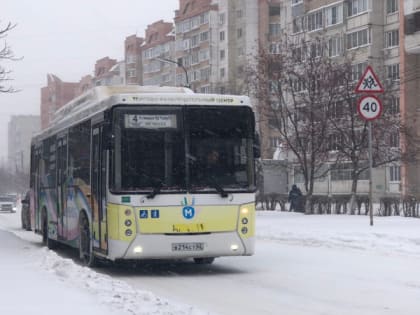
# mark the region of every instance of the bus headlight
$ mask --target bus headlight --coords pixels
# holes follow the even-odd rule
[[[125,226],[130,227],[132,225],[132,221],[128,219],[126,220],[125,221]]]
[[[249,209],[245,207],[243,208],[241,208],[241,214],[245,215],[249,213]]]
[[[139,254],[143,252],[143,250],[141,246],[138,246],[134,247],[133,251],[135,254]]]
[[[245,217],[243,218],[242,219],[242,224],[247,224],[248,223],[248,219]]]
[[[124,213],[125,213],[126,216],[130,216],[132,213],[131,209],[126,209]]]
[[[125,232],[126,237],[127,236],[131,236],[133,232],[132,231],[131,229],[126,229]]]
[[[248,228],[247,227],[243,227],[241,230],[242,234],[247,234],[248,232]]]
[[[237,251],[239,247],[237,244],[232,244],[230,247],[231,251]]]

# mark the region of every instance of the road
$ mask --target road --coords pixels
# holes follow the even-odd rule
[[[351,217],[279,216],[273,214],[258,217],[259,228],[270,231],[263,237],[258,237],[255,255],[250,257],[238,257],[218,258],[211,266],[197,265],[191,261],[150,263],[144,262],[135,267],[119,266],[110,266],[95,269],[98,273],[107,275],[116,280],[122,280],[138,290],[148,291],[167,300],[193,306],[199,309],[222,315],[261,315],[268,314],[305,315],[309,314],[356,315],[420,314],[420,242],[419,221],[400,218],[385,218],[377,223],[377,231],[365,226],[365,218]],[[9,215],[3,219],[3,229],[11,231],[28,242],[28,246],[40,247],[31,232],[20,231]],[[77,262],[77,253],[67,249],[58,249],[58,254],[64,258],[70,258]],[[316,236],[328,229],[327,233],[316,241],[309,239],[310,234]],[[274,234],[279,229],[287,234]],[[319,233],[312,233],[315,228],[319,229]],[[300,234],[299,229],[310,233]],[[296,232],[292,240],[291,230]],[[363,234],[365,229],[370,234]],[[352,240],[348,235],[355,236]]]
[[[420,259],[409,259],[399,256],[379,256],[373,253],[348,250],[331,249],[319,247],[291,246],[272,241],[259,241],[256,255],[252,257],[228,258],[220,258],[211,266],[197,266],[192,263],[163,263],[158,265],[144,264],[134,269],[127,270],[120,268],[107,269],[106,273],[116,278],[126,281],[136,288],[151,291],[160,296],[199,307],[222,315],[305,314],[406,314],[419,314],[420,300]]]

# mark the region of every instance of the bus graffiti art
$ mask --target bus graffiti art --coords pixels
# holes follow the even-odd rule
[[[118,261],[124,260],[193,258],[196,263],[212,263],[215,257],[252,255],[254,251],[255,233],[255,178],[254,159],[259,156],[255,146],[255,121],[249,98],[244,96],[197,94],[186,88],[164,87],[114,86],[94,88],[58,110],[50,126],[32,139],[31,147],[30,208],[32,229],[43,237],[43,243],[52,249],[59,243],[79,249],[81,260],[90,267],[100,260]]]

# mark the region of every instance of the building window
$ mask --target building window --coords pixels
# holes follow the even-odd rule
[[[329,39],[328,44],[328,51],[329,57],[333,57],[341,55],[343,51],[343,40],[341,36],[336,36],[338,37],[333,37]]]
[[[225,31],[221,31],[219,34],[219,37],[220,41],[224,41],[225,39]]]
[[[206,81],[208,81],[210,77],[210,68],[205,68],[200,70],[200,76],[201,80]]]
[[[220,60],[224,60],[225,58],[225,50],[220,50]]]
[[[399,114],[400,112],[400,99],[398,95],[395,95],[391,96],[388,108],[389,108],[389,113],[395,115]]]
[[[205,32],[200,33],[200,41],[203,42],[208,40],[209,38],[209,32],[207,31]]]
[[[272,148],[276,148],[280,146],[281,142],[281,141],[280,137],[270,137],[270,145]]]
[[[208,60],[210,56],[209,51],[209,49],[204,49],[206,50],[200,50],[199,54],[199,58],[200,62]]]
[[[244,49],[244,47],[238,47],[237,50],[237,55],[239,56],[243,56],[245,54]]]
[[[135,69],[132,69],[128,70],[128,76],[129,78],[133,78],[136,77],[136,71]]]
[[[206,85],[208,86],[204,86],[200,88],[200,93],[210,93],[210,86]]]
[[[199,54],[196,50],[196,52],[193,52],[191,56],[191,63],[192,65],[200,63],[199,62]]]
[[[347,34],[347,49],[351,49],[363,46],[370,44],[370,33],[369,29],[366,29],[358,31]]]
[[[241,38],[243,34],[243,32],[242,28],[238,28],[240,29],[237,29],[237,38]]]
[[[280,6],[278,5],[270,5],[269,10],[269,15],[270,17],[275,16],[279,16],[280,14]]]
[[[222,25],[225,23],[225,13],[220,13],[219,16],[219,24]]]
[[[387,14],[391,14],[397,12],[398,12],[399,8],[398,9],[398,4],[399,0],[387,0],[386,6],[387,12]]]
[[[195,47],[199,46],[199,36],[198,34],[191,37],[191,47]]]
[[[361,13],[367,11],[368,7],[367,5],[368,1],[369,0],[349,0],[348,3],[348,16],[353,16]]]
[[[398,63],[396,64],[388,65],[387,68],[387,78],[392,81],[396,81],[400,79],[399,72],[399,65]]]
[[[269,52],[272,54],[276,54],[280,53],[280,45],[277,43],[270,43],[269,48]]]
[[[342,23],[343,21],[343,6],[344,5],[340,4],[338,5],[332,6],[325,9],[325,23],[327,27],[330,26]]]
[[[333,119],[341,118],[344,114],[343,115],[344,110],[343,110],[345,105],[344,104],[342,101],[335,101],[337,102],[333,102],[328,105],[327,114],[328,118]]]
[[[304,183],[304,179],[305,180],[302,172],[300,168],[295,166],[293,170],[294,176],[294,183]]]
[[[308,27],[308,31],[313,31],[321,29],[323,26],[323,17],[322,10],[320,10],[320,11],[309,14],[307,18]]]
[[[385,33],[385,46],[386,48],[395,47],[399,45],[399,30],[397,29],[398,30],[393,30]]]
[[[220,71],[220,77],[223,78],[225,77],[225,68],[221,68]]]
[[[390,142],[389,140],[390,147],[397,148],[399,147],[400,141],[399,133],[398,132],[394,132],[390,134]]]
[[[298,17],[294,19],[293,20],[292,31],[293,33],[297,33],[302,32],[306,30],[306,16],[302,16],[304,17]]]
[[[351,163],[342,163],[340,164],[332,165],[331,168],[331,180],[333,181],[348,180],[352,180],[352,168]],[[369,173],[367,168],[366,170],[361,173],[360,174],[358,178],[361,180],[365,180],[369,179]]]
[[[237,18],[242,18],[243,16],[243,10],[237,10],[236,13]]]
[[[272,36],[276,36],[280,35],[281,31],[281,25],[278,23],[272,23],[270,24],[269,25],[269,35]]]
[[[303,3],[303,0],[292,0],[291,5],[293,6]]]
[[[390,169],[390,181],[399,181],[401,180],[400,167],[401,166],[390,166],[389,171]]]
[[[360,79],[364,72],[367,66],[367,62],[363,62],[358,64],[352,65],[351,70],[351,77],[353,81],[357,81]]]

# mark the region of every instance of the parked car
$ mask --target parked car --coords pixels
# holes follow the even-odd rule
[[[24,229],[28,231],[31,230],[30,211],[30,192],[28,191],[25,195],[23,199],[21,201],[21,221],[22,229]]]
[[[9,194],[2,194],[4,195],[0,195],[0,211],[7,212],[15,212],[15,197]]]

